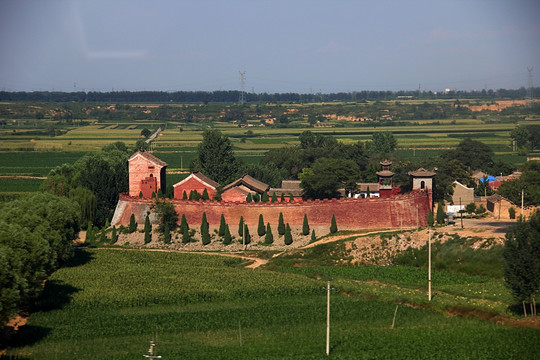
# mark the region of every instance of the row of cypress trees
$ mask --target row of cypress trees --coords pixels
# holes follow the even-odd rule
[[[261,237],[264,236],[264,243],[268,245],[274,243],[274,238],[269,221],[265,226],[264,218],[260,213],[257,230],[257,234]],[[293,241],[290,224],[285,224],[283,214],[280,212],[278,220],[278,226],[277,228],[279,236],[284,236],[284,241],[286,245],[290,245]],[[228,245],[232,243],[232,238],[228,224],[226,222],[223,213],[220,219],[220,224],[218,234],[223,240],[223,245]],[[203,213],[200,229],[201,237],[203,245],[207,245],[211,242],[211,238],[209,230],[209,224],[207,220],[206,213]],[[192,241],[193,234],[190,229],[186,219],[185,214],[183,214],[179,231],[182,235],[182,243],[188,243]],[[238,228],[238,234],[246,245],[251,243],[251,236],[249,233],[249,229],[244,223],[243,217],[241,215]],[[151,237],[152,227],[148,216],[146,215],[144,229],[144,243],[147,244],[153,239]],[[171,235],[169,227],[167,223],[165,223],[163,231],[164,244],[170,244],[171,240]],[[304,214],[302,230],[302,235],[306,236],[310,234],[310,228],[307,216],[308,215]],[[130,232],[136,231],[137,225],[133,214],[130,219],[130,223],[128,228]],[[333,233],[337,232],[337,225],[334,214],[331,221],[330,232]],[[311,242],[316,240],[315,230],[311,230]],[[116,230],[114,227],[114,237],[116,240]]]

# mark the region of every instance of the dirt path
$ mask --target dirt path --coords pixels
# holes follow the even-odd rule
[[[368,232],[356,232],[345,234],[333,235],[325,237],[319,240],[299,248],[300,249],[305,249],[313,247],[322,244],[334,242],[345,239],[353,237],[361,237],[370,235],[374,234],[378,234],[387,231],[383,230],[372,231]],[[402,229],[407,230],[413,231],[410,229]],[[394,229],[388,231],[396,231]]]

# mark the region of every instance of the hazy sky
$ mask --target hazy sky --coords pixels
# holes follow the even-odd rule
[[[0,89],[13,91],[50,90],[64,91],[157,90],[240,90],[239,70],[245,71],[245,90],[259,92],[330,92],[364,90],[408,90],[475,89],[518,88],[527,85],[527,67],[533,66],[533,85],[540,85],[540,0],[428,0],[424,1],[386,0],[270,0],[225,0],[219,1],[189,0],[0,0]]]

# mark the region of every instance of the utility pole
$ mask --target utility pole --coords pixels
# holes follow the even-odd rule
[[[329,282],[328,280],[326,289],[327,291],[327,321],[326,342],[326,355],[330,355],[330,291],[335,289],[330,287],[330,280]]]
[[[521,202],[521,216],[523,219],[524,213],[524,189],[522,189]]]
[[[239,71],[240,76],[240,80],[241,90],[240,97],[239,101],[240,105],[244,105],[245,101],[245,71]]]
[[[431,275],[431,229],[428,229],[428,300],[431,301],[432,297],[431,284],[432,286]]]
[[[461,197],[459,198],[460,202],[460,213],[461,227],[463,230],[463,211],[461,201]]]

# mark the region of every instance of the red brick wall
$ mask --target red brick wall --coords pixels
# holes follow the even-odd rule
[[[174,187],[174,198],[181,200],[183,196],[183,192],[185,191],[188,198],[192,190],[196,190],[201,196],[206,188],[210,199],[213,199],[217,191],[213,188],[204,184],[197,179],[193,177],[191,177],[184,182],[180,185]]]
[[[141,191],[141,184],[144,179],[148,177],[152,174],[156,179],[158,188],[164,184],[164,179],[162,179],[163,172],[161,170],[163,167],[150,162],[141,156],[138,156],[129,162],[129,195],[133,197],[137,197]],[[161,188],[162,192],[165,192],[165,189]]]
[[[141,180],[141,191],[143,195],[143,197],[150,198],[151,198],[153,192],[156,196],[158,192],[156,178],[152,177],[148,177],[143,180]]]
[[[279,216],[279,212],[283,213],[284,221],[293,225],[302,225],[304,214],[307,214],[310,225],[330,225],[332,215],[335,215],[338,228],[371,229],[427,226],[427,217],[430,207],[428,194],[424,191],[416,191],[411,193],[383,199],[349,199],[314,201],[296,201],[292,203],[242,203],[207,201],[190,201],[172,200],[180,217],[184,213],[190,225],[200,224],[203,212],[205,212],[209,223],[213,225],[219,225],[221,213],[230,225],[237,225],[241,215],[248,225],[257,225],[259,214],[263,215],[264,221],[276,226]],[[126,203],[125,207],[117,207],[123,209],[122,214],[114,214],[117,221],[114,225],[128,225],[131,214],[135,214],[137,222],[142,223],[152,201],[121,195],[120,200]]]

